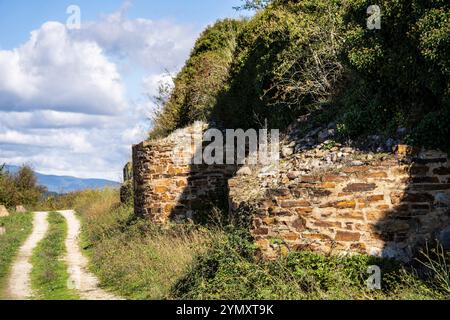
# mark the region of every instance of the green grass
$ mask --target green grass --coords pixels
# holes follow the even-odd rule
[[[48,215],[49,229],[47,235],[38,245],[33,252],[32,260],[33,268],[31,274],[31,285],[35,292],[34,299],[45,300],[76,300],[80,298],[75,291],[68,288],[69,278],[67,271],[67,267],[63,259],[65,252],[65,240],[67,232],[67,225],[63,216],[58,213],[53,212]]]
[[[287,256],[274,261],[263,261],[256,258],[252,240],[243,231],[230,229],[221,241],[214,241],[207,252],[199,255],[186,274],[172,287],[171,298],[194,300],[213,300],[217,299],[234,300],[340,300],[423,300],[449,299],[450,270],[447,266],[450,256],[440,250],[438,260],[432,253],[426,253],[418,257],[432,266],[420,269],[392,260],[362,255],[326,255],[307,251],[293,252]],[[367,273],[368,267],[375,265],[381,268],[381,290],[368,289],[366,282],[369,276]],[[423,276],[419,277],[420,272]]]
[[[0,218],[0,226],[6,228],[6,232],[4,235],[0,235],[0,298],[4,298],[4,292],[10,268],[20,246],[26,239],[32,230],[32,225],[33,215],[30,213],[25,213],[23,214],[12,214],[9,216]]]
[[[425,265],[406,266],[394,261],[366,256],[331,256],[309,252],[294,252],[275,261],[262,261],[257,258],[254,243],[247,231],[230,226],[217,225],[206,228],[189,224],[159,227],[144,219],[135,218],[131,207],[119,204],[117,193],[110,190],[80,194],[75,206],[83,222],[82,246],[90,258],[91,270],[101,280],[101,285],[123,297],[133,300],[175,299],[202,300],[227,299],[276,299],[308,300],[347,299],[376,300],[385,299],[400,300],[423,299],[449,299],[450,253],[440,252],[438,260],[431,252],[422,256]],[[382,290],[367,289],[368,268],[371,264],[380,266],[382,273]]]
[[[125,298],[133,300],[150,300],[170,298],[171,288],[175,283],[188,269],[198,251],[201,251],[209,235],[199,230],[191,230],[181,227],[174,227],[170,230],[162,230],[143,221],[127,222],[124,218],[133,212],[127,207],[120,207],[112,210],[109,217],[103,216],[108,221],[98,218],[94,220],[84,219],[84,224],[82,242],[85,254],[89,257],[91,262],[90,269],[99,278],[102,286]],[[113,225],[109,225],[111,216],[117,219]]]

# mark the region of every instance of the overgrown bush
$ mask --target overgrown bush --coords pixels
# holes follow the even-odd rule
[[[176,129],[183,127],[197,120],[206,120],[210,118],[210,114],[216,103],[217,96],[228,78],[229,69],[236,44],[236,37],[245,22],[227,19],[218,22],[206,29],[201,35],[197,41],[186,64],[174,80],[175,86],[168,99],[159,111],[155,114],[154,127],[150,134],[150,138],[164,136]],[[157,100],[164,101],[162,96]]]
[[[333,105],[338,111],[335,115],[342,136],[354,139],[362,135],[383,133],[390,135],[400,127],[408,127],[411,133],[410,142],[418,145],[450,149],[448,137],[450,98],[450,2],[443,0],[382,0],[377,2],[381,10],[381,29],[370,30],[367,26],[367,8],[374,3],[368,0],[276,0],[272,1],[245,1],[241,9],[258,9],[248,22],[225,21],[207,29],[199,39],[186,65],[178,76],[172,96],[157,119],[153,135],[166,134],[177,128],[196,120],[206,120],[229,127],[254,128],[266,126],[282,129],[300,116],[325,105]],[[438,119],[437,126],[430,125]],[[224,27],[230,24],[236,27]]]
[[[288,256],[272,261],[262,261],[255,259],[253,242],[240,233],[227,231],[228,237],[214,243],[210,250],[203,254],[199,255],[187,274],[177,282],[172,291],[172,297],[180,299],[365,299],[437,299],[447,297],[446,291],[441,289],[442,276],[448,275],[448,271],[436,273],[434,269],[440,268],[444,265],[438,262],[428,263],[433,269],[429,281],[425,281],[418,277],[414,269],[407,269],[398,262],[364,255],[346,256],[326,255],[306,251],[300,252],[292,252]],[[369,276],[368,268],[375,265],[381,267],[381,290],[368,289],[367,282]]]
[[[17,171],[19,172],[13,174],[6,171],[3,166],[0,166],[0,203],[8,207],[14,207],[18,205],[23,205],[29,208],[34,207],[40,200],[46,191],[45,187],[38,185],[36,177],[32,169],[28,166],[23,166]]]
[[[414,143],[431,147],[450,147],[449,140],[442,137],[448,136],[448,117],[439,120],[439,126],[431,127],[430,122],[441,116],[448,115],[450,86],[450,2],[443,0],[422,1],[418,0],[383,0],[377,2],[381,10],[381,30],[369,30],[366,25],[367,19],[366,10],[373,2],[366,0],[344,0],[345,43],[342,53],[345,64],[351,76],[346,92],[340,102],[343,106],[343,114],[340,121],[347,134],[354,137],[366,132],[383,131],[391,132],[399,127],[419,128],[414,135]]]
[[[341,42],[340,31],[342,27],[339,3],[334,1],[293,1],[275,1],[264,10],[258,12],[244,28],[238,38],[238,43],[232,66],[230,81],[221,94],[215,113],[228,127],[255,128],[264,126],[267,118],[269,127],[283,128],[289,124],[298,116],[306,113],[323,103],[329,101],[335,90],[342,73],[342,65],[337,59]]]

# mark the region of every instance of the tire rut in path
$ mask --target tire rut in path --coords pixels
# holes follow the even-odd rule
[[[71,209],[67,211],[57,211],[64,216],[67,222],[67,229],[68,229],[66,241],[66,264],[67,262],[69,276],[72,288],[78,291],[78,293],[83,300],[120,300],[120,298],[98,287],[99,281],[93,274],[88,271],[88,260],[82,253],[79,246],[79,238],[81,226],[80,222]]]
[[[37,245],[46,235],[49,225],[47,221],[48,212],[35,212],[33,220],[33,229],[30,235],[20,248],[17,256],[13,264],[8,281],[7,294],[8,298],[15,300],[22,300],[31,299],[33,294],[30,283],[30,275],[32,268],[31,259],[34,249]]]

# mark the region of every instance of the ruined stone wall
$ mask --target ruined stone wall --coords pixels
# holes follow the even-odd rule
[[[271,258],[293,251],[305,249],[326,252],[359,252],[377,256],[392,257],[408,260],[416,246],[428,240],[439,239],[443,242],[448,242],[450,234],[450,212],[449,208],[450,186],[450,163],[446,154],[439,152],[423,152],[413,155],[391,155],[380,159],[363,162],[357,161],[337,169],[332,167],[315,175],[304,175],[289,171],[274,178],[276,184],[267,186],[267,177],[256,178],[251,176],[238,176],[229,181],[231,209],[233,215],[243,214],[250,207],[253,212],[252,233],[262,254],[266,257]],[[243,198],[243,192],[245,188],[253,190],[255,196],[251,199]]]
[[[333,141],[327,141],[302,148],[297,152],[285,152],[275,172],[268,167],[242,167],[235,176],[236,167],[224,165],[189,165],[196,150],[205,146],[190,143],[186,149],[186,139],[193,141],[202,137],[206,126],[200,123],[176,132],[164,139],[143,142],[133,147],[133,182],[135,213],[139,216],[148,218],[157,223],[164,223],[170,220],[190,219],[201,222],[211,219],[212,207],[229,208],[236,221],[243,216],[251,225],[251,231],[262,255],[270,259],[293,251],[306,249],[329,253],[354,252],[408,260],[418,245],[437,239],[450,248],[450,164],[447,154],[437,151],[418,151],[403,145],[397,146],[397,153],[374,153],[343,146]]]
[[[135,214],[142,217],[146,217],[157,223],[164,223],[171,219],[176,220],[187,218],[200,221],[206,215],[210,214],[212,207],[217,206],[222,207],[228,204],[226,200],[228,191],[227,181],[234,173],[236,169],[234,166],[220,165],[190,165],[192,156],[198,147],[194,143],[186,148],[187,141],[193,141],[202,136],[206,126],[200,122],[192,126],[175,132],[166,139],[143,142],[133,147],[133,173]]]

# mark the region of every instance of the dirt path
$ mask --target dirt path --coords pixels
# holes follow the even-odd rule
[[[39,241],[43,239],[48,229],[48,224],[47,220],[48,212],[36,212],[34,215],[33,226],[33,230],[31,234],[25,242],[20,248],[17,256],[12,268],[8,282],[7,295],[10,299],[19,300],[24,300],[32,298],[32,291],[30,285],[30,273],[32,269],[32,265],[30,261],[33,250],[39,242]]]
[[[66,249],[67,251],[66,262],[68,266],[68,271],[70,279],[70,285],[73,289],[77,290],[81,298],[85,300],[119,300],[120,298],[99,288],[98,284],[98,280],[93,274],[88,271],[88,260],[82,253],[79,247],[80,222],[73,211],[69,210],[70,211],[58,211],[67,219],[68,233],[66,240]]]

